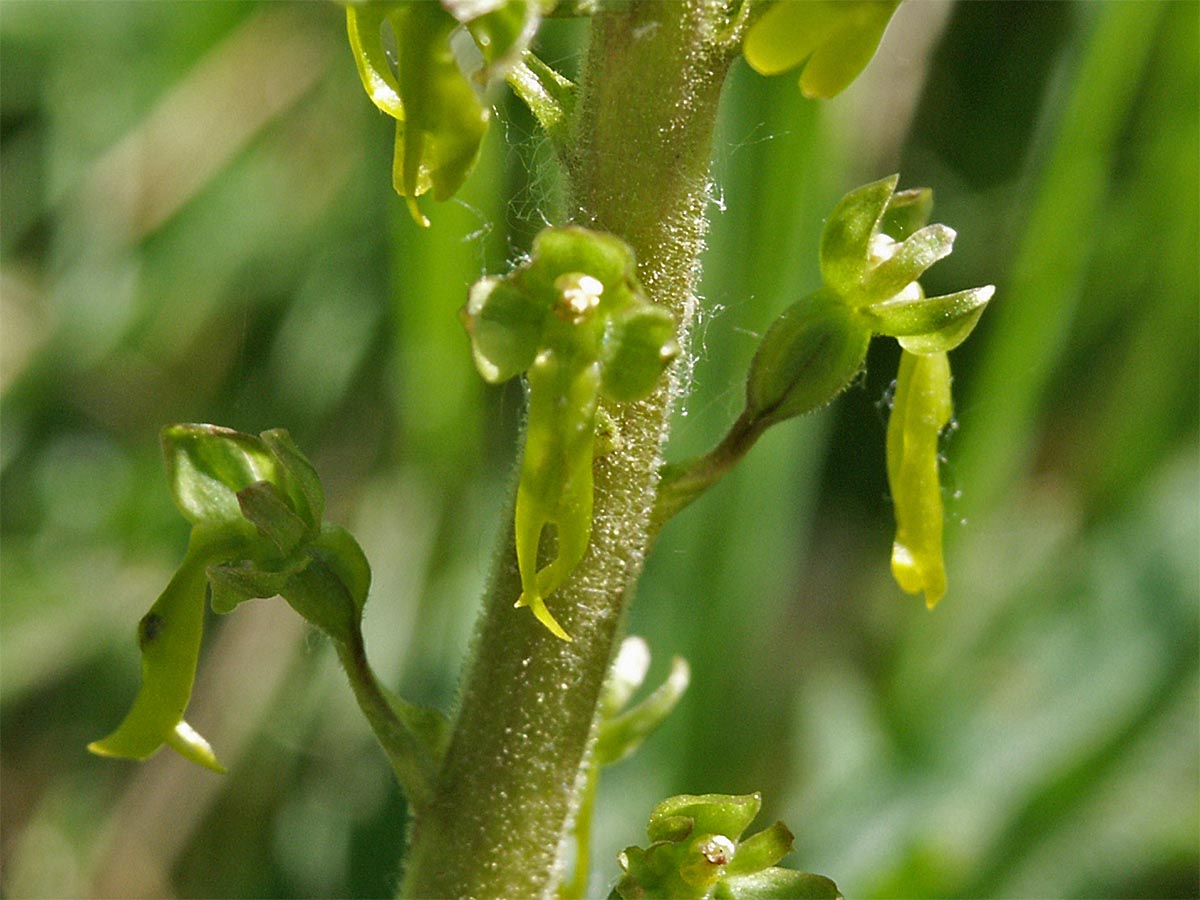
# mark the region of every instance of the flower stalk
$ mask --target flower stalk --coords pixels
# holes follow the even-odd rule
[[[556,595],[561,622],[575,641],[558,641],[530,616],[514,614],[512,603],[521,591],[511,531],[496,563],[462,687],[460,706],[431,804],[413,823],[403,897],[552,897],[559,879],[559,846],[576,812],[576,781],[590,742],[601,688],[619,635],[622,616],[645,558],[662,445],[676,388],[672,382],[637,403],[613,404],[607,411],[620,438],[618,449],[597,458],[594,465],[594,530],[586,555]],[[647,297],[675,315],[683,347],[695,304],[694,290],[705,229],[710,151],[721,87],[732,55],[716,40],[724,15],[721,4],[699,0],[676,3],[630,3],[594,17],[571,135],[567,170],[571,219],[583,226],[616,234],[633,248]]]

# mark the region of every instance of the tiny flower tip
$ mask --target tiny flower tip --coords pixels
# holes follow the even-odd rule
[[[562,640],[569,642],[573,640],[553,617],[541,596],[535,595],[531,598],[524,591],[514,604],[514,608],[529,607],[538,621],[542,623],[551,633]]]
[[[902,590],[909,594],[924,593],[927,608],[933,610],[945,593],[945,575],[938,562],[932,571],[923,570],[909,548],[902,543],[896,542],[893,546],[891,565],[893,577]]]
[[[424,215],[420,209],[415,197],[410,193],[405,198],[408,209],[413,220],[419,227],[425,228],[429,228],[431,224],[429,219]]]
[[[218,762],[209,743],[185,721],[181,720],[167,737],[166,742],[170,747],[185,758],[219,774],[227,774],[227,769]]]
[[[118,756],[109,749],[105,740],[98,740],[88,743],[86,749],[91,753],[99,756],[110,757]]]
[[[543,601],[538,597],[530,605],[535,617],[556,637],[568,643],[573,640],[555,619],[550,612]]]

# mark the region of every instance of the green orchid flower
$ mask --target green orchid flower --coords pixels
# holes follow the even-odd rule
[[[537,28],[541,8],[531,0],[431,0],[427,2],[370,2],[346,5],[348,37],[362,84],[374,105],[397,121],[392,182],[398,194],[405,198],[414,221],[425,228],[430,224],[415,199],[429,191],[440,202],[456,194],[476,164],[490,114],[481,94],[486,86],[515,65]],[[470,35],[483,64],[469,76],[454,49],[454,36],[462,31]],[[385,28],[394,42],[395,66],[391,63]]]
[[[858,376],[872,335],[894,336],[903,350],[887,441],[888,476],[895,505],[897,528],[891,567],[898,584],[909,593],[923,592],[931,609],[944,594],[946,581],[942,555],[942,509],[937,460],[937,438],[951,417],[949,352],[969,336],[995,291],[991,285],[928,298],[917,280],[930,266],[950,254],[956,234],[941,224],[925,225],[933,200],[927,188],[896,193],[897,175],[852,190],[840,201],[824,227],[820,245],[821,288],[789,307],[768,330],[752,362],[747,384],[747,405],[740,427],[750,440],[769,425],[808,412],[830,401]],[[676,505],[691,500],[687,494]]]
[[[773,75],[801,67],[800,86],[803,93],[810,98],[829,99],[844,90],[865,68],[876,51],[899,0],[784,0],[769,7],[748,31],[743,48],[746,61],[760,74]]]
[[[87,747],[97,755],[144,760],[166,744],[186,758],[223,773],[209,744],[184,720],[200,654],[206,595],[217,613],[228,613],[244,600],[281,595],[294,609],[337,641],[347,644],[358,629],[370,582],[370,569],[357,543],[343,528],[323,522],[324,494],[315,471],[284,430],[276,429],[254,437],[213,425],[171,425],[161,434],[168,475],[176,505],[193,526],[186,556],[167,587],[138,625],[138,640],[142,657],[142,685],[129,713],[113,733]]]
[[[530,405],[516,502],[514,535],[523,591],[515,606],[528,606],[539,621],[559,639],[571,639],[547,608],[545,599],[562,586],[586,554],[591,534],[593,481],[592,470],[601,397],[616,402],[630,402],[647,397],[678,350],[674,340],[674,320],[668,312],[648,301],[638,280],[633,252],[615,236],[572,227],[545,229],[534,241],[531,258],[509,276],[484,278],[472,287],[461,318],[470,337],[477,370],[489,383],[498,384],[524,372]],[[543,530],[552,525],[556,529],[557,555],[541,569],[537,568]]]
[[[651,842],[647,848],[628,847],[617,857],[624,873],[614,893],[625,900],[652,898],[755,900],[774,898],[811,898],[815,900],[837,900],[841,896],[835,884],[825,877],[775,866],[792,848],[793,836],[781,821],[743,840],[742,836],[762,807],[760,795],[680,795],[661,802],[651,813],[647,834]]]

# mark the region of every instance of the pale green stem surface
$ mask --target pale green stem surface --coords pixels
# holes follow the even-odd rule
[[[453,733],[428,806],[413,821],[403,897],[553,897],[559,880],[559,846],[575,815],[575,787],[591,736],[600,690],[618,637],[624,608],[643,565],[658,468],[674,386],[665,386],[647,400],[610,409],[621,447],[595,460],[594,527],[586,558],[548,603],[574,640],[569,644],[556,639],[527,612],[511,608],[521,591],[510,534],[494,572],[465,674]],[[720,90],[731,56],[714,38],[721,24],[721,5],[705,0],[630,3],[594,18],[568,152],[569,208],[573,221],[620,235],[634,248],[648,296],[677,314],[683,347],[695,305],[694,289],[705,228],[709,158]]]

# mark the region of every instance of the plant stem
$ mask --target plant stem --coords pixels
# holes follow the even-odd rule
[[[419,809],[428,803],[435,762],[429,752],[429,748],[400,718],[385,694],[367,660],[361,631],[354,629],[350,645],[335,641],[339,658],[347,675],[359,706],[388,757],[399,782],[403,787],[412,805]]]
[[[553,897],[560,874],[559,847],[575,813],[577,777],[589,746],[600,691],[618,636],[623,611],[643,566],[662,443],[666,437],[671,401],[680,388],[672,382],[645,401],[609,408],[620,437],[620,448],[595,460],[594,526],[588,553],[569,581],[548,600],[574,642],[556,640],[524,610],[511,609],[521,591],[510,532],[493,575],[465,674],[454,730],[428,806],[414,818],[403,895],[411,897]],[[716,36],[724,22],[721,4],[708,0],[629,3],[594,16],[567,161],[571,213],[576,222],[615,233],[631,244],[639,258],[639,275],[651,298],[676,313],[683,347],[696,303],[694,293],[706,223],[709,157],[721,85],[732,57]]]
[[[765,429],[760,420],[752,420],[747,412],[742,413],[719,444],[706,454],[688,462],[669,466],[661,485],[651,519],[651,535],[656,536],[662,525],[695,500],[729,473],[754,445]]]
[[[599,765],[593,760],[588,763],[582,776],[573,831],[575,846],[574,869],[571,881],[563,885],[559,891],[559,900],[585,900],[590,870],[592,823],[594,815],[594,806],[599,778]]]
[[[575,102],[575,85],[547,65],[532,52],[526,51],[506,76],[507,82],[517,96],[524,102],[560,153],[564,150],[568,136],[570,118]]]

